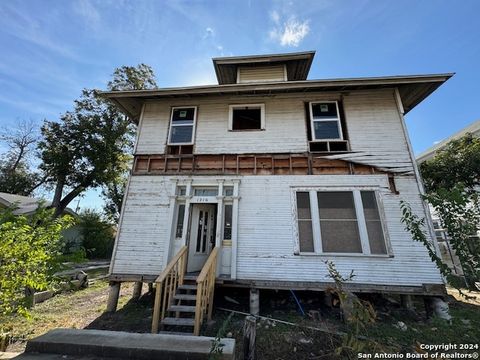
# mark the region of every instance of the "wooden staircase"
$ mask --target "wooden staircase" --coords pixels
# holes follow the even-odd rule
[[[210,321],[213,308],[213,304],[218,248],[213,249],[199,275],[191,274],[185,274],[187,253],[187,247],[184,246],[155,281],[156,287],[154,310],[152,324],[152,333],[158,333],[159,328],[163,333],[166,329],[175,331],[178,335],[179,333],[199,335],[202,322],[206,315]]]
[[[178,286],[175,294],[173,297],[172,303],[166,310],[169,316],[165,317],[160,323],[160,328],[164,330],[168,328],[177,333],[193,333],[193,329],[195,325],[196,297],[197,288],[196,281],[199,276],[186,274],[184,276],[184,284]],[[161,331],[164,332],[171,332],[169,331]]]

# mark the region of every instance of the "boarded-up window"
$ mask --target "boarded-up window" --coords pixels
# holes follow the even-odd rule
[[[312,221],[310,204],[309,193],[307,192],[296,192],[297,207],[297,211],[298,225],[299,234],[300,252],[314,252],[313,234],[312,227]]]
[[[185,206],[184,204],[180,204],[178,207],[178,211],[176,229],[176,238],[181,238],[183,233],[183,226],[185,211]]]
[[[320,226],[323,252],[348,253],[362,253],[362,250],[353,194],[351,191],[338,191],[334,192],[317,192]]]
[[[224,207],[224,222],[223,239],[226,240],[231,240],[232,238],[232,205],[227,203]]]
[[[186,144],[193,144],[194,129],[196,112],[196,107],[191,107],[189,108],[173,108],[172,111],[170,126],[169,144],[173,145]]]
[[[370,247],[370,252],[373,254],[385,254],[387,253],[383,231],[381,220],[375,195],[374,191],[361,191],[361,195],[365,219],[369,241]]]

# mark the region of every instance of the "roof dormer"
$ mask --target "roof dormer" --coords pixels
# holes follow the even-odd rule
[[[214,58],[213,61],[219,85],[230,84],[264,82],[273,82],[296,81],[306,80],[316,51],[309,51],[309,52],[248,56]]]

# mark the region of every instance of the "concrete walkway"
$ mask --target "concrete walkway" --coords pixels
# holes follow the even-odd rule
[[[161,334],[144,334],[97,330],[55,329],[27,343],[26,352],[13,359],[26,360],[48,359],[39,355],[49,355],[51,359],[63,359],[88,360],[109,358],[142,360],[157,359],[168,360],[181,359],[198,360],[208,359],[214,338],[196,336]],[[223,352],[218,358],[227,360],[234,359],[235,339],[220,339],[223,345]],[[62,355],[56,357],[50,354]]]

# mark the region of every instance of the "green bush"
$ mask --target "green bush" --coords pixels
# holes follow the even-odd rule
[[[112,253],[114,243],[115,231],[112,225],[103,219],[103,216],[98,212],[91,209],[87,209],[80,214],[78,222],[80,227],[80,231],[82,236],[82,243],[88,258],[110,258]]]
[[[14,216],[11,209],[0,211],[0,315],[5,315],[16,313],[28,316],[28,309],[32,296],[25,296],[26,289],[31,289],[27,293],[31,295],[33,289],[44,289],[52,282],[54,273],[61,268],[60,258],[63,246],[62,231],[73,224],[73,219],[69,216],[58,218],[53,217],[53,210],[41,206],[30,216]]]

